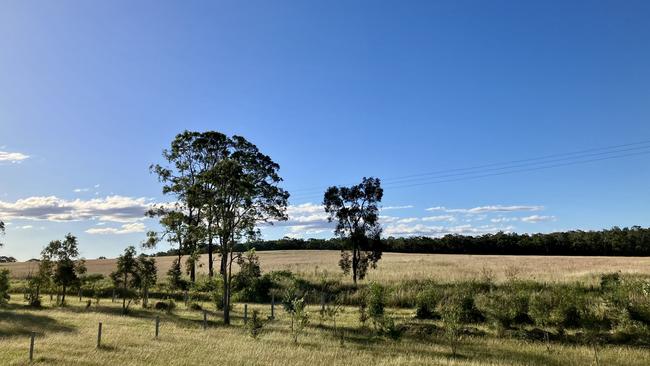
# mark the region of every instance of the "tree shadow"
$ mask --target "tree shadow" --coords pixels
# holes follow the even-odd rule
[[[39,336],[45,333],[60,332],[74,332],[76,328],[62,324],[54,318],[44,315],[40,315],[28,313],[21,313],[10,311],[0,310],[0,319],[4,320],[0,324],[0,337],[6,337],[25,336],[29,335],[32,331],[36,332]]]

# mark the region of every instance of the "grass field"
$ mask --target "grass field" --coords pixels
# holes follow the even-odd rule
[[[377,269],[370,271],[366,280],[389,284],[412,279],[433,279],[444,282],[477,278],[485,269],[493,273],[497,281],[505,279],[508,274],[514,274],[520,278],[541,281],[590,281],[602,273],[613,272],[650,274],[650,257],[603,257],[525,256],[469,255],[384,253]],[[283,269],[290,270],[307,278],[315,278],[325,271],[333,278],[341,275],[338,267],[339,251],[298,250],[296,251],[280,251],[258,252],[263,272]],[[23,262],[8,264],[0,264],[0,268],[6,267],[11,270],[13,278],[24,278],[32,271],[36,271],[38,263]],[[115,269],[115,259],[87,260],[88,272],[107,275]],[[175,257],[157,257],[157,261],[160,279],[164,276]],[[207,272],[207,255],[201,258],[200,272]],[[346,276],[343,281],[351,281]]]
[[[311,308],[311,325],[295,345],[289,334],[289,321],[284,311],[276,310],[277,319],[265,326],[259,339],[252,339],[242,325],[242,304],[235,305],[235,317],[233,326],[225,327],[218,320],[220,313],[209,311],[209,330],[202,330],[202,312],[185,309],[182,304],[173,314],[137,309],[129,316],[119,315],[119,305],[106,299],[88,309],[74,299],[66,308],[51,308],[46,299],[45,309],[37,310],[30,309],[17,302],[12,302],[9,309],[0,310],[0,365],[28,365],[29,331],[37,332],[34,364],[41,365],[309,365],[507,365],[591,365],[594,359],[592,348],[584,346],[552,344],[549,351],[544,343],[497,338],[490,335],[466,337],[462,340],[458,355],[451,358],[450,349],[443,337],[438,335],[407,334],[399,341],[374,336],[371,330],[360,328],[357,310],[348,307],[338,319],[338,326],[345,330],[344,342],[333,335],[331,321],[326,321],[320,326],[317,308]],[[650,365],[650,350],[634,348],[606,346],[599,351],[600,365]],[[400,322],[428,324],[424,321],[415,321],[411,310],[391,310],[391,314]],[[103,322],[102,348],[96,349],[97,322]],[[154,320],[156,315],[161,315],[161,336],[154,340]],[[269,314],[269,305],[255,305],[265,315]]]
[[[26,306],[21,294],[14,294],[8,308],[0,309],[0,365],[28,365],[29,332],[37,332],[35,364],[48,365],[149,365],[153,364],[176,365],[199,364],[222,365],[345,365],[356,364],[393,365],[594,365],[594,351],[590,346],[573,343],[552,343],[549,349],[543,341],[523,340],[518,336],[498,336],[488,323],[466,324],[458,355],[453,357],[441,323],[435,320],[416,320],[414,308],[390,308],[387,314],[406,330],[400,341],[395,341],[361,325],[357,308],[347,306],[337,319],[338,329],[345,329],[343,341],[333,333],[331,320],[321,320],[317,307],[310,307],[310,325],[297,344],[293,344],[289,330],[290,320],[280,306],[276,306],[276,320],[266,324],[260,339],[252,339],[243,324],[243,304],[234,304],[234,320],[231,326],[221,324],[221,315],[211,303],[199,303],[208,311],[209,325],[207,330],[202,330],[202,312],[187,309],[182,303],[171,314],[133,306],[129,316],[120,315],[120,303],[104,299],[88,308],[74,296],[68,297],[69,305],[64,308],[55,307],[48,296],[43,296],[44,309],[34,309]],[[393,285],[396,295],[407,280],[437,279],[440,283],[478,278],[488,270],[499,281],[515,275],[519,279],[555,282],[575,281],[584,282],[595,281],[602,273],[615,272],[650,274],[650,258],[438,255],[386,253],[376,270],[371,271],[367,280]],[[325,271],[329,277],[340,277],[337,251],[275,251],[258,253],[264,271],[285,269],[316,280]],[[636,346],[606,345],[598,353],[599,365],[650,365],[650,350]],[[114,270],[115,260],[88,260],[88,272],[107,274]],[[23,278],[36,268],[36,263],[2,264],[10,270],[13,278]],[[158,257],[159,274],[163,277],[174,257]],[[264,319],[270,314],[270,305],[252,303],[248,310],[259,309]],[[98,321],[103,323],[102,349],[95,348]],[[162,319],[161,336],[154,340],[154,320],[157,315]],[[208,268],[203,257],[202,273]]]

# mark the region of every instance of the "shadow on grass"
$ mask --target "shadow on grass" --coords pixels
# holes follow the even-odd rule
[[[0,337],[6,337],[25,336],[29,335],[32,331],[36,332],[39,336],[46,333],[61,332],[70,332],[75,331],[75,328],[62,324],[54,318],[44,315],[18,312],[12,311],[0,310],[0,319],[3,319],[0,323]]]

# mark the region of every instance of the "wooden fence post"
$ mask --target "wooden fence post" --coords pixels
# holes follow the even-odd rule
[[[160,318],[159,316],[156,316],[155,329],[155,338],[158,338],[159,334],[159,330]]]
[[[275,306],[274,294],[272,294],[271,309],[271,319],[274,319],[274,304]]]
[[[31,332],[30,339],[30,343],[29,358],[30,364],[33,360],[34,347],[35,337],[35,332]]]
[[[248,319],[247,310],[247,306],[248,308],[247,304],[244,304],[244,324],[247,324]]]
[[[203,327],[205,331],[207,328],[207,311],[204,310],[203,313]]]
[[[99,322],[98,329],[97,344],[97,348],[101,348],[101,344],[102,328],[102,322]]]
[[[321,304],[321,312],[324,313],[325,309],[325,293],[321,292],[321,296],[320,300]]]

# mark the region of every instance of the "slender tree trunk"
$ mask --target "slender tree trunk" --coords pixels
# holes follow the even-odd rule
[[[123,301],[123,314],[126,314],[126,301],[127,283],[127,276],[126,272],[124,276],[123,289],[122,297]]]
[[[353,274],[353,282],[356,288],[357,282],[358,260],[358,252],[357,248],[353,248],[353,256],[352,260]]]
[[[212,278],[214,274],[213,263],[213,248],[212,237],[210,236],[208,244],[208,263],[209,273],[209,277]]]
[[[193,258],[191,262],[190,275],[190,279],[194,284],[196,277],[196,264],[194,259]]]
[[[230,324],[230,318],[229,307],[230,303],[229,292],[228,275],[227,271],[224,270],[222,273],[223,285],[223,318],[225,326]]]
[[[64,284],[62,287],[62,293],[61,304],[62,306],[65,302],[66,287]]]

